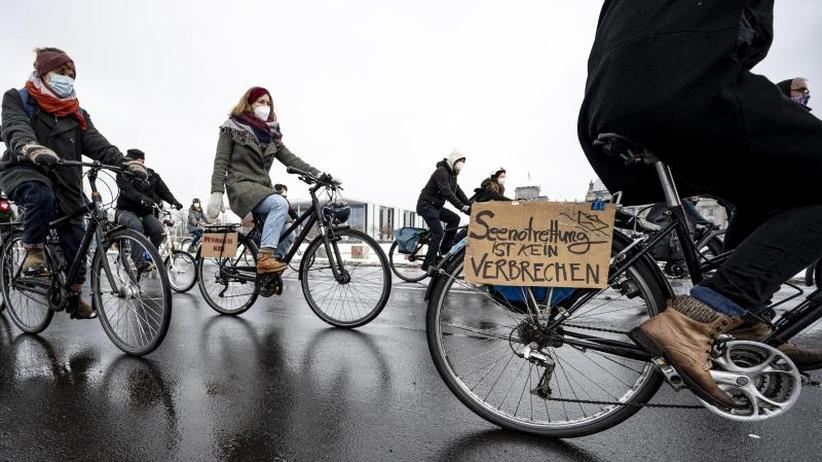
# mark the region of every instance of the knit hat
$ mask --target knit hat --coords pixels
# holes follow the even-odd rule
[[[492,170],[490,173],[489,177],[492,178],[497,178],[500,174],[505,173],[506,173],[506,171],[504,167],[499,167],[497,168]]]
[[[38,51],[34,64],[35,72],[40,76],[44,75],[65,64],[69,64],[76,73],[76,69],[73,60],[64,52],[54,49],[48,49],[45,51]]]
[[[268,95],[271,99],[270,93],[268,90],[262,87],[254,87],[249,90],[247,104],[251,104],[258,100],[262,95]]]
[[[454,170],[454,164],[462,159],[464,161],[466,157],[463,153],[456,149],[454,149],[449,155],[447,159],[447,163],[450,169]]]
[[[144,152],[138,149],[128,149],[127,152],[126,156],[128,159],[135,160],[140,159],[145,160],[145,156]]]

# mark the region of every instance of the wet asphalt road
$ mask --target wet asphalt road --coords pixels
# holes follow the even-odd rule
[[[316,318],[305,303],[297,285],[292,280],[281,298],[262,299],[241,317],[220,316],[205,305],[195,287],[189,294],[175,295],[172,326],[163,346],[143,360],[124,356],[108,340],[97,321],[72,321],[60,314],[41,336],[22,335],[4,314],[0,315],[0,460],[124,460],[417,461],[479,461],[492,460],[541,461],[729,460],[822,461],[822,390],[805,388],[799,404],[787,415],[767,423],[737,425],[700,410],[645,409],[621,425],[603,433],[579,439],[555,441],[502,431],[474,415],[451,395],[435,371],[425,343],[423,294],[418,285],[395,285],[389,305],[377,320],[353,332],[329,327]],[[663,388],[654,401],[693,404],[693,397]],[[822,345],[822,332],[818,329],[799,340]]]

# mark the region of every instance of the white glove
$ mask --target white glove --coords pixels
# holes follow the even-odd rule
[[[206,216],[210,219],[216,219],[220,212],[224,211],[223,198],[223,192],[214,192],[210,195],[206,210]]]
[[[50,165],[55,163],[60,159],[55,152],[47,147],[36,144],[29,144],[22,147],[22,150],[24,155],[32,162],[36,164]]]

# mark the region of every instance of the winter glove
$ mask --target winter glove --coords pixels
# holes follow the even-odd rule
[[[181,203],[178,202],[173,205],[176,210],[182,210],[183,206]]]
[[[319,177],[320,180],[324,182],[328,182],[337,185],[341,185],[342,181],[338,178],[333,177],[331,174],[327,173],[322,173]]]
[[[150,209],[153,209],[154,205],[154,202],[148,199],[141,199],[140,203],[142,207]]]
[[[217,218],[220,212],[224,211],[223,200],[223,192],[213,192],[210,197],[208,203],[206,210],[206,215],[209,219],[213,219]]]
[[[147,172],[144,166],[138,162],[134,161],[126,161],[121,164],[127,171],[135,175],[140,178],[145,179],[148,177]]]
[[[52,150],[44,146],[33,144],[27,144],[22,149],[25,157],[30,161],[37,165],[47,166],[52,166],[59,161],[58,155]]]
[[[470,205],[463,205],[463,206],[461,209],[462,212],[466,214],[470,215],[471,208]]]

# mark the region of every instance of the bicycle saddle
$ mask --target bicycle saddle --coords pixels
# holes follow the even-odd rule
[[[613,133],[601,133],[593,143],[595,147],[600,148],[605,155],[622,159],[626,165],[645,164],[652,164],[658,161],[655,155],[637,143],[623,136]]]

